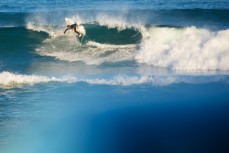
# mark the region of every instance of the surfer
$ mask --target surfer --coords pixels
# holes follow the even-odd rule
[[[65,31],[64,30],[64,34],[65,34],[67,30],[73,29],[76,34],[77,32],[78,36],[82,36],[81,35],[76,29],[78,29],[78,25],[74,22],[75,23],[71,25],[67,25],[67,27]]]

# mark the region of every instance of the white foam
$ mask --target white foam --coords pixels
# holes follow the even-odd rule
[[[101,49],[123,49],[134,48],[137,46],[133,44],[121,45],[106,44],[103,44],[92,41],[90,41],[86,44],[91,47],[95,47]]]
[[[55,26],[51,25],[52,24],[48,25],[44,25],[40,23],[38,24],[39,23],[28,22],[26,25],[26,27],[27,29],[39,32],[47,32],[45,33],[49,34],[49,36],[53,38],[57,37],[62,36],[65,34],[63,33],[65,29]],[[86,29],[82,28],[81,27],[82,32],[86,32],[84,30]]]
[[[224,80],[227,80],[227,77],[221,76],[199,76],[179,75],[146,75],[134,76],[122,75],[118,75],[111,78],[106,78],[108,79],[103,78],[87,79],[78,79],[82,81],[82,82],[86,82],[90,84],[109,85],[117,85],[126,86],[143,84],[147,84],[155,86],[167,86],[173,84],[181,83],[196,84],[203,84],[207,83],[216,82]]]
[[[123,86],[130,85],[148,83],[150,82],[156,85],[166,85],[170,84],[175,81],[174,78],[166,77],[167,78],[161,77],[152,77],[148,76],[144,77],[130,76],[118,76],[111,78],[107,79],[101,78],[94,78],[90,79],[86,78],[78,78],[69,76],[65,76],[60,78],[54,77],[50,77],[38,75],[33,75],[17,74],[4,71],[0,73],[0,87],[7,88],[19,86],[24,85],[32,85],[41,83],[56,82],[63,82],[70,83],[81,82],[85,82],[91,84],[115,85],[125,85]]]
[[[183,82],[184,83],[193,83],[197,84],[201,83],[216,82],[221,80],[225,78],[221,76],[209,76],[207,80],[205,76],[193,76],[165,75],[117,75],[110,77],[106,78],[97,76],[92,78],[91,76],[77,77],[73,76],[51,77],[39,75],[33,75],[17,74],[5,71],[0,73],[0,88],[7,88],[20,87],[26,85],[31,85],[43,83],[58,82],[67,83],[71,83],[84,82],[89,84],[100,85],[117,85],[126,86],[144,84],[150,84],[154,86],[164,86],[171,85],[171,84]]]
[[[158,86],[163,86],[171,84],[176,82],[176,78],[174,77],[166,76],[168,77],[158,76],[131,76],[119,75],[121,76],[117,76],[112,79],[87,79],[84,81],[90,84],[94,84],[111,85],[120,85],[125,86],[134,85],[150,83],[150,84]]]
[[[128,28],[140,28],[142,26],[141,19],[137,17],[133,21],[128,19],[127,17],[126,19],[126,14],[123,14],[123,16],[119,15],[120,16],[115,15],[99,14],[97,15],[95,20],[99,23],[99,25],[107,26],[109,28],[117,28],[119,31],[124,30]]]
[[[19,27],[21,26],[13,25],[0,25],[0,28],[10,28]]]
[[[69,43],[62,43],[60,39],[57,40],[59,41],[54,42],[54,39],[48,40],[46,45],[43,45],[39,48],[37,50],[39,54],[45,56],[49,56],[57,58],[57,59],[71,62],[80,61],[84,62],[85,64],[92,65],[98,65],[102,63],[109,62],[118,62],[122,61],[133,60],[134,58],[134,54],[136,49],[136,45],[119,45],[103,44],[90,41],[89,41],[85,47],[76,46],[75,44],[69,45]],[[76,42],[73,40],[68,42],[72,43],[70,42]],[[68,44],[67,46],[65,45]]]
[[[143,34],[143,40],[140,46],[139,51],[135,58],[140,63],[144,63],[160,67],[165,67],[170,68],[174,70],[210,70],[214,69],[225,70],[229,70],[229,42],[228,44],[229,36],[229,29],[215,32],[212,32],[205,29],[199,29],[195,27],[190,27],[182,29],[169,28],[153,27],[151,28],[142,30]]]
[[[6,88],[9,87],[13,87],[23,85],[33,85],[39,83],[56,82],[67,82],[69,83],[77,81],[75,79],[75,78],[69,76],[65,76],[61,78],[54,77],[50,77],[37,75],[33,75],[17,74],[5,71],[0,73],[0,87]]]

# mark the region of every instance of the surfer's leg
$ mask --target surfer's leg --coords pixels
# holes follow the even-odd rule
[[[79,37],[80,33],[76,30],[76,27],[74,27],[74,32],[78,34]]]
[[[82,35],[77,31],[76,32],[78,36],[80,36]]]

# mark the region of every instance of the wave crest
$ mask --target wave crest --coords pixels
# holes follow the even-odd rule
[[[229,70],[229,42],[228,44],[229,36],[229,29],[215,32],[212,32],[205,29],[199,29],[195,27],[191,27],[179,29],[175,28],[167,28],[153,27],[145,30],[143,34],[143,40],[140,46],[140,49],[138,53],[135,58],[140,63],[144,63],[155,66],[160,67],[164,67],[169,68],[175,70],[210,70],[214,69],[223,70]]]

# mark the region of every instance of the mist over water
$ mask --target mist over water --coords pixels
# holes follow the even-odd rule
[[[175,0],[169,1],[91,1],[75,2],[66,0],[62,1],[46,1],[42,0],[31,2],[25,0],[19,1],[11,0],[0,2],[0,152],[9,153],[73,153],[77,152],[90,153],[113,153],[138,153],[157,152],[161,153],[182,152],[199,153],[208,152],[217,152],[224,153],[228,152],[228,135],[229,122],[228,116],[229,88],[228,84],[229,60],[229,20],[228,1],[224,0],[198,1]],[[71,29],[64,34],[66,17],[76,21],[85,31],[85,36],[78,38]]]

